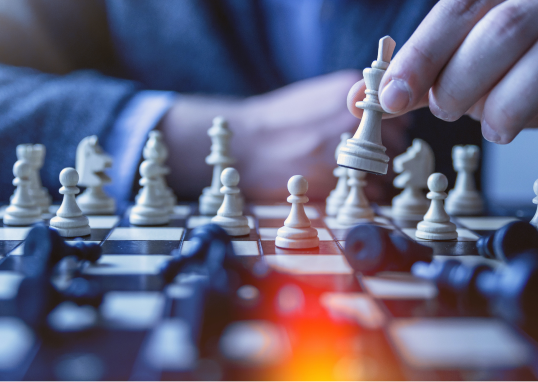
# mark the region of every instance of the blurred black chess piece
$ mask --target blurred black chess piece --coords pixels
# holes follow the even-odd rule
[[[414,241],[398,233],[376,225],[370,224],[359,224],[350,230],[346,238],[345,251],[346,258],[350,266],[356,271],[368,275],[383,271],[409,271],[414,263],[418,261],[426,262],[431,261],[433,252],[432,248],[421,245]]]
[[[480,255],[487,258],[497,259],[503,261],[509,261],[516,255],[525,251],[533,249],[538,250],[538,230],[532,225],[526,222],[520,221],[516,221],[507,224],[493,233],[479,238],[477,242],[477,248]]]

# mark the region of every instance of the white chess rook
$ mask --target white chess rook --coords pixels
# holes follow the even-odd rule
[[[365,91],[366,96],[362,102],[357,102],[356,107],[364,109],[364,113],[357,131],[353,137],[347,141],[347,145],[342,148],[337,163],[341,166],[364,171],[380,174],[387,174],[389,157],[385,154],[386,148],[382,145],[381,134],[381,125],[382,115],[384,111],[379,102],[378,91],[381,80],[385,72],[389,65],[395,46],[394,40],[390,36],[386,36],[379,40],[378,58],[372,63],[372,67],[364,69],[363,73],[367,90]]]
[[[61,171],[59,178],[62,185],[59,192],[64,195],[62,203],[55,216],[50,221],[50,227],[56,230],[62,237],[74,237],[90,235],[91,231],[88,218],[84,216],[76,201],[75,196],[81,191],[76,186],[79,180],[79,176],[77,172],[74,168],[66,168]]]
[[[319,246],[319,241],[317,229],[311,227],[311,223],[304,210],[304,204],[308,202],[309,198],[305,195],[308,188],[308,183],[304,177],[299,175],[294,175],[288,182],[288,189],[291,195],[286,200],[292,204],[291,210],[289,215],[285,221],[284,226],[278,229],[275,244],[277,247],[293,249],[299,249],[314,248]]]
[[[374,211],[370,206],[369,202],[364,193],[363,188],[368,184],[365,180],[366,172],[348,169],[348,183],[350,190],[348,195],[344,203],[339,210],[337,216],[337,223],[344,225],[351,225],[373,221],[374,219]]]
[[[240,191],[237,186],[239,182],[240,178],[239,174],[236,169],[230,167],[224,170],[221,175],[221,181],[223,185],[221,192],[224,196],[224,200],[215,217],[212,218],[212,223],[218,224],[220,226],[231,236],[242,236],[250,234],[250,229],[247,218],[243,215],[241,202],[238,197]]]
[[[116,207],[115,200],[105,193],[103,186],[111,182],[110,178],[104,171],[112,166],[112,158],[104,152],[98,142],[98,137],[94,135],[85,138],[80,142],[77,148],[76,159],[76,169],[80,176],[79,186],[88,187],[83,193],[76,198],[78,205],[84,214],[93,215],[103,215],[114,214]]]
[[[473,174],[477,169],[480,156],[480,147],[473,145],[468,145],[464,146],[454,146],[452,152],[453,164],[454,168],[458,173],[456,181],[455,188],[449,192],[446,202],[446,211],[452,215],[477,215],[482,213],[484,205],[482,198],[476,189]]]
[[[143,186],[140,196],[137,198],[136,203],[131,210],[129,218],[130,223],[134,225],[146,226],[163,225],[168,223],[170,219],[169,209],[165,200],[161,197],[159,177],[161,173],[161,168],[157,163],[152,160],[146,160],[141,163],[140,170],[141,179],[139,184]]]
[[[534,181],[533,190],[536,196],[532,199],[532,202],[537,205],[538,205],[538,180]],[[530,224],[534,225],[538,230],[538,208],[537,206],[537,210],[534,216],[530,222]]]
[[[234,159],[230,157],[229,143],[232,133],[229,129],[227,123],[223,117],[214,117],[212,127],[208,130],[208,134],[211,138],[212,143],[210,155],[205,160],[208,165],[213,165],[213,174],[211,186],[203,189],[203,192],[199,199],[199,212],[204,215],[215,215],[223,202],[224,198],[220,191],[222,185],[220,179],[221,174],[224,169],[234,163]]]
[[[419,239],[443,241],[444,240],[452,240],[457,239],[458,235],[455,224],[450,222],[450,218],[444,208],[443,202],[447,195],[444,191],[447,189],[448,183],[446,176],[440,173],[433,173],[428,179],[428,187],[430,191],[427,196],[431,201],[430,206],[422,221],[418,223],[415,236]]]
[[[13,173],[15,177],[13,184],[16,188],[14,195],[11,199],[10,204],[6,210],[3,219],[3,223],[6,225],[17,226],[26,226],[41,221],[41,209],[32,197],[30,192],[31,182],[30,178],[32,173],[34,170],[31,164],[23,160],[18,160],[13,167]]]
[[[23,160],[29,163],[32,167],[32,171],[30,175],[30,182],[29,191],[32,198],[41,209],[42,213],[48,213],[50,205],[52,204],[52,198],[47,189],[41,185],[40,169],[43,167],[46,150],[44,145],[40,144],[22,144],[17,146],[16,151],[18,160]]]
[[[421,220],[423,216],[429,208],[430,202],[425,196],[422,190],[427,187],[427,183],[428,177],[434,172],[434,156],[433,151],[429,145],[424,141],[420,139],[414,139],[412,146],[409,147],[406,152],[396,157],[393,162],[394,171],[400,174],[394,180],[394,186],[398,188],[404,188],[403,192],[396,196],[392,201],[392,217],[405,220]]]
[[[342,206],[349,193],[347,170],[346,168],[338,166],[333,171],[334,176],[338,179],[337,184],[334,190],[332,190],[326,200],[326,214],[329,216],[336,216],[340,207]],[[336,149],[335,155],[335,159],[338,160],[339,153],[341,148],[345,145],[348,139],[352,137],[350,133],[342,133],[341,136],[341,140],[339,144]]]

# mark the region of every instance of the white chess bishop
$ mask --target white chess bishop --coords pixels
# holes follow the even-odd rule
[[[79,180],[79,176],[77,172],[74,168],[66,168],[61,171],[59,178],[62,185],[59,192],[64,195],[62,203],[55,216],[50,221],[50,227],[56,230],[62,237],[77,237],[90,235],[91,231],[88,218],[84,216],[76,201],[75,197],[80,191],[77,185]]]
[[[374,220],[374,212],[363,190],[367,183],[365,179],[366,175],[365,172],[352,169],[347,169],[348,173],[348,183],[350,191],[345,201],[339,210],[336,218],[338,223],[344,225],[352,225],[369,222]]]
[[[533,190],[536,196],[532,199],[532,202],[537,205],[538,205],[538,180],[534,181]],[[537,210],[534,216],[530,222],[530,224],[534,225],[538,230],[538,207]]]
[[[76,169],[80,176],[79,185],[87,189],[77,197],[77,203],[84,214],[93,215],[101,215],[114,214],[116,207],[115,200],[105,193],[103,186],[111,182],[110,178],[104,171],[112,166],[112,158],[104,152],[98,142],[98,137],[94,135],[85,138],[78,144],[76,155]]]
[[[347,169],[345,167],[337,166],[333,171],[334,176],[338,179],[337,184],[334,190],[332,190],[326,200],[326,214],[329,216],[336,216],[340,207],[342,206],[349,193]],[[347,140],[351,138],[351,133],[342,133],[341,136],[341,140],[339,144],[336,149],[335,156],[336,160],[338,160],[340,149],[346,145]]]
[[[286,200],[292,204],[291,210],[289,215],[285,221],[284,226],[278,229],[275,244],[279,248],[300,249],[314,248],[319,246],[319,241],[317,229],[311,227],[311,223],[305,212],[304,205],[310,199],[305,195],[308,189],[308,182],[303,176],[295,175],[288,180],[288,189],[291,195]]]
[[[149,226],[168,224],[170,218],[169,207],[166,205],[166,201],[162,197],[160,188],[161,184],[159,178],[162,173],[161,167],[157,163],[152,160],[146,160],[141,163],[139,171],[141,176],[140,185],[143,186],[140,196],[137,198],[135,206],[131,209],[129,219],[130,223],[134,225]]]
[[[41,185],[40,169],[43,167],[46,150],[45,146],[41,144],[19,144],[16,149],[17,159],[25,161],[33,167],[30,176],[30,185],[29,191],[32,198],[41,209],[42,213],[48,213],[50,205],[52,204],[52,198],[47,189]]]
[[[444,192],[449,184],[446,176],[440,173],[433,173],[428,179],[427,185],[430,191],[427,196],[431,201],[430,206],[422,221],[418,223],[415,236],[419,239],[443,241],[457,239],[458,235],[455,224],[450,221],[450,217],[445,211],[443,202],[448,195]]]
[[[237,186],[239,182],[240,178],[238,171],[234,168],[229,167],[224,170],[221,175],[221,181],[223,185],[221,192],[224,196],[224,200],[215,217],[212,218],[212,223],[218,224],[220,226],[231,236],[242,236],[250,234],[250,229],[247,218],[243,216],[242,205],[240,201],[237,197],[240,191]]]
[[[10,204],[6,210],[3,219],[3,223],[6,225],[17,226],[27,226],[41,221],[41,209],[32,197],[30,192],[31,188],[31,176],[34,170],[31,164],[23,160],[18,160],[13,167],[13,173],[15,177],[13,184],[16,188],[14,195],[11,199]]]
[[[208,134],[212,142],[210,155],[205,160],[208,165],[213,165],[213,174],[211,186],[204,188],[202,194],[199,199],[199,210],[202,215],[215,215],[223,202],[224,198],[220,191],[222,185],[220,180],[221,172],[236,161],[230,155],[229,141],[232,134],[225,119],[219,116],[214,118],[212,127],[208,130]]]
[[[433,151],[427,143],[421,139],[414,139],[412,145],[408,148],[406,152],[396,157],[393,162],[394,171],[400,174],[395,178],[393,183],[395,187],[404,189],[402,193],[393,198],[392,203],[392,216],[399,219],[420,220],[429,208],[430,202],[426,197],[422,189],[427,187],[428,177],[433,173],[435,161]]]
[[[481,196],[476,189],[473,174],[477,169],[480,156],[480,147],[473,145],[467,145],[465,146],[454,146],[452,151],[453,165],[458,174],[456,181],[455,188],[449,192],[446,202],[446,211],[452,215],[477,215],[483,212],[484,204]]]

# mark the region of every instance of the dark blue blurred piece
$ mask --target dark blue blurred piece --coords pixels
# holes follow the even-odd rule
[[[481,237],[477,242],[477,248],[480,255],[488,258],[497,259],[503,261],[508,261],[518,254],[531,249],[538,249],[538,230],[529,223],[521,221],[515,221],[504,226],[495,232],[489,235]]]
[[[354,270],[368,275],[383,271],[409,271],[414,263],[418,261],[431,261],[433,250],[429,247],[424,246],[400,234],[373,224],[360,224],[352,229],[346,237],[345,254],[347,261]]]

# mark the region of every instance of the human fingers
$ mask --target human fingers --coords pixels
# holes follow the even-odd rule
[[[491,10],[477,23],[451,58],[434,85],[430,94],[430,108],[433,114],[439,118],[448,121],[454,121],[461,117],[464,113],[484,95],[490,91],[510,68],[519,60],[538,38],[538,24],[536,20],[538,13],[538,2],[534,0],[509,0],[497,6]]]
[[[422,22],[417,29],[396,55],[384,75],[380,85],[380,102],[384,109],[392,113],[401,113],[414,109],[428,93],[443,68],[475,25],[486,13],[504,0],[440,0]]]

